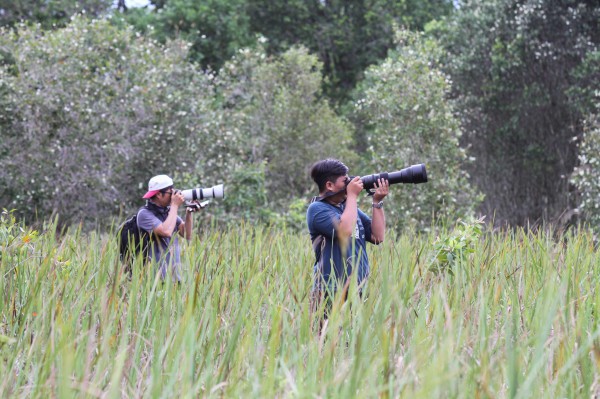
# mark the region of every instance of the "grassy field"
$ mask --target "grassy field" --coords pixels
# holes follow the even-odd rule
[[[453,230],[432,235],[392,237],[379,247],[369,246],[372,270],[365,301],[359,299],[354,289],[346,303],[337,302],[325,333],[319,337],[314,328],[316,317],[309,312],[312,254],[308,237],[295,232],[244,225],[224,231],[207,231],[184,247],[184,282],[179,286],[158,281],[152,270],[138,266],[130,282],[120,271],[116,244],[111,235],[85,234],[74,228],[58,238],[51,224],[37,234],[12,223],[8,214],[3,214],[0,232],[2,287],[0,295],[0,397],[220,397],[461,398],[600,397],[600,253],[589,233],[546,234],[522,232],[485,232],[469,246],[474,252],[458,258],[437,272],[430,271],[431,261],[445,238],[452,242]]]

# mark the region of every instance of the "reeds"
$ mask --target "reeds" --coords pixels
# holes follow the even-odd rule
[[[409,398],[592,397],[600,395],[600,257],[591,235],[584,231],[570,232],[557,239],[551,233],[518,231],[486,233],[473,244],[474,253],[452,265],[452,273],[430,271],[429,259],[434,255],[434,235],[392,237],[378,247],[370,246],[371,272],[365,297],[360,298],[354,285],[346,302],[337,300],[322,336],[315,329],[317,316],[309,311],[313,256],[308,236],[280,229],[243,225],[223,231],[207,230],[183,247],[183,281],[180,286],[157,278],[154,269],[136,263],[131,280],[121,271],[115,234],[85,234],[75,228],[58,237],[50,223],[40,235],[24,239],[28,231],[5,219],[1,228],[15,236],[12,241],[0,234],[2,286],[0,297],[0,397],[404,397]]]

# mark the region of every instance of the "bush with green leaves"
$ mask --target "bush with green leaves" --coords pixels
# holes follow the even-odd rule
[[[469,256],[475,252],[479,239],[482,234],[482,228],[485,216],[479,219],[466,221],[459,220],[452,232],[448,233],[443,232],[438,236],[433,244],[432,253],[429,270],[436,274],[446,272],[454,276],[454,269],[458,267],[462,267],[464,272],[469,275],[469,270],[465,268]]]
[[[314,188],[308,172],[311,164],[321,159],[334,156],[345,159],[356,159],[349,149],[351,142],[351,124],[337,115],[321,94],[322,75],[320,62],[304,48],[293,48],[276,57],[267,57],[262,46],[251,49],[245,49],[224,66],[219,75],[219,85],[231,130],[235,130],[244,144],[244,158],[251,164],[264,164],[264,187],[268,194],[269,203],[278,205],[280,210],[296,198],[309,196]]]
[[[38,27],[19,26],[18,31],[1,31],[0,45],[11,62],[0,68],[0,127],[0,187],[0,205],[15,209],[28,220],[33,220],[36,212],[43,216],[59,213],[62,222],[97,221],[138,205],[149,178],[158,173],[195,175],[215,184],[237,166],[231,154],[237,146],[236,139],[225,127],[223,114],[214,103],[213,77],[187,62],[188,43],[171,42],[164,46],[136,34],[130,29],[119,29],[107,21],[92,21],[76,18],[67,28],[44,32]]]
[[[369,158],[362,170],[353,170],[353,175],[398,170],[412,164],[426,163],[429,182],[418,185],[391,186],[391,194],[386,205],[386,215],[390,224],[399,229],[414,225],[421,230],[428,229],[436,218],[454,218],[468,216],[480,202],[482,198],[469,183],[468,176],[462,166],[468,161],[465,152],[459,145],[460,127],[451,102],[447,100],[450,84],[448,77],[434,66],[440,51],[435,42],[423,39],[420,35],[398,30],[397,37],[398,46],[382,64],[368,69],[365,74],[365,78],[355,94],[354,117],[358,124],[357,142],[366,145]]]

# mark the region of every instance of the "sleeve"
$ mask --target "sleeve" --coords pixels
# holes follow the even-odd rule
[[[138,212],[137,219],[138,227],[141,229],[146,231],[150,233],[151,232],[162,223],[152,212],[146,209],[143,209]]]
[[[307,216],[309,231],[314,235],[323,235],[328,238],[332,237],[335,230],[335,226],[340,222],[340,215],[329,207],[319,203],[314,203],[309,208]]]
[[[370,217],[365,213],[359,209],[358,211],[358,215],[365,231],[365,239],[368,243],[369,242],[373,243],[372,238],[372,222]]]

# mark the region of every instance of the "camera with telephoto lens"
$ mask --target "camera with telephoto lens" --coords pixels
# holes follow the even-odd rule
[[[424,183],[428,181],[425,164],[417,164],[401,170],[393,172],[385,172],[363,176],[360,178],[363,183],[363,187],[371,196],[374,192],[375,183],[380,179],[387,179],[390,185],[400,183],[410,184],[409,183],[415,184]],[[346,186],[355,177],[351,175],[346,181]]]
[[[193,201],[200,200],[207,200],[213,198],[220,199],[224,198],[224,188],[223,184],[219,184],[212,187],[206,188],[198,188],[183,190],[181,192],[187,202],[185,206],[197,206],[190,203]],[[207,205],[203,203],[205,205],[200,207],[203,207]]]

